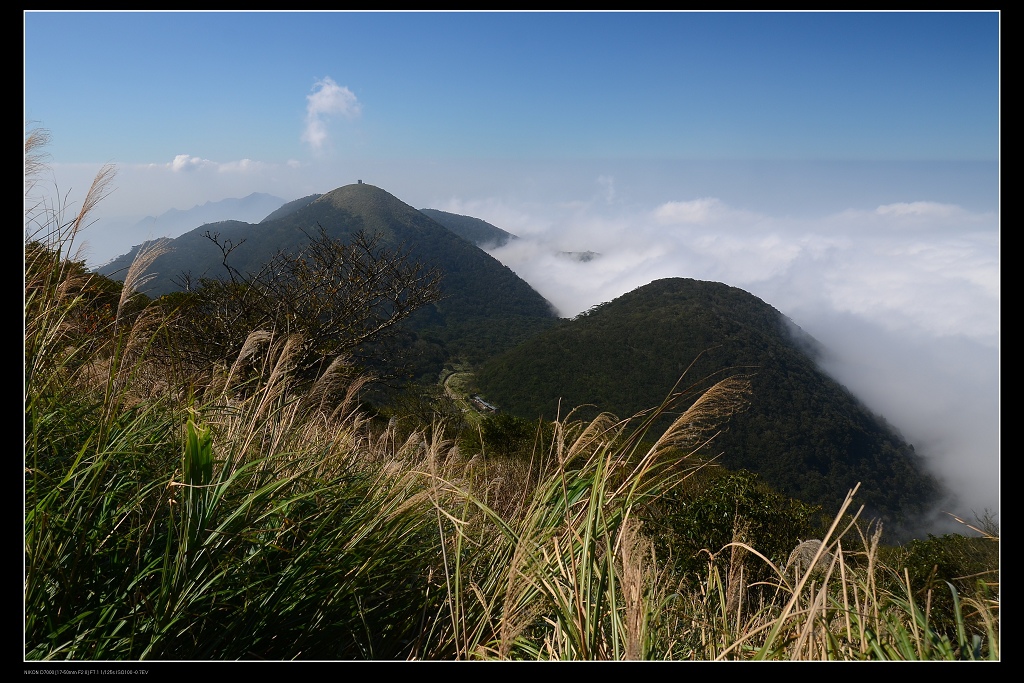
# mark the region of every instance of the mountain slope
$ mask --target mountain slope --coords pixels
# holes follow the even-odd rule
[[[264,217],[260,222],[267,222],[279,219],[302,208],[323,195],[318,194],[314,194],[291,201],[284,204],[274,211]]]
[[[504,410],[529,418],[554,417],[561,401],[561,412],[590,403],[580,414],[586,418],[602,409],[624,417],[659,404],[686,371],[684,386],[715,373],[752,373],[751,407],[731,419],[727,430],[712,443],[710,454],[722,452],[722,465],[759,472],[769,484],[792,496],[834,509],[857,482],[863,482],[858,497],[875,514],[891,522],[906,523],[927,508],[939,492],[938,485],[924,470],[920,459],[895,431],[817,367],[814,361],[817,344],[775,309],[745,291],[724,284],[683,279],[665,279],[651,283],[542,334],[488,362],[476,376],[484,397]]]
[[[488,249],[504,246],[511,239],[517,239],[517,236],[482,220],[474,217],[451,213],[435,209],[426,209],[420,211],[455,233],[481,248]]]
[[[348,242],[357,231],[379,236],[381,248],[407,251],[413,261],[443,270],[445,299],[412,317],[410,325],[428,339],[447,346],[452,355],[463,354],[475,361],[510,347],[557,321],[551,305],[515,273],[476,246],[380,188],[363,183],[344,186],[308,201],[301,199],[257,225],[232,220],[202,226],[172,241],[172,252],[157,259],[152,266],[159,276],[150,283],[149,295],[156,296],[181,288],[181,273],[190,273],[193,281],[201,277],[225,277],[221,250],[206,237],[205,232],[216,233],[221,243],[233,245],[227,261],[241,273],[254,273],[278,251],[297,251],[322,227],[329,236]],[[131,261],[117,259],[99,272],[113,277]]]

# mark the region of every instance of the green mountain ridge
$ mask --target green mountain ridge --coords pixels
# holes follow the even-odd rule
[[[721,454],[719,462],[730,469],[746,469],[758,473],[772,486],[793,497],[834,510],[852,487],[861,482],[858,499],[866,504],[868,512],[896,527],[911,523],[937,501],[941,489],[910,446],[889,425],[815,364],[820,345],[774,308],[746,291],[720,283],[675,278],[658,280],[588,311],[486,362],[476,376],[483,396],[503,410],[528,419],[551,419],[581,405],[578,415],[586,420],[604,410],[624,418],[662,403],[685,372],[681,388],[705,378],[721,379],[726,374],[750,374],[752,386],[749,408],[731,418],[726,430],[713,441],[707,454]]]

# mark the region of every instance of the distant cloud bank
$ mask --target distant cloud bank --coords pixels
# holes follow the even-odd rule
[[[252,160],[247,158],[228,162],[218,162],[185,154],[179,154],[169,163],[162,166],[175,173],[190,172],[201,170],[211,170],[224,173],[246,173],[260,170],[268,167],[266,163]],[[162,165],[150,164],[149,168],[158,168]]]

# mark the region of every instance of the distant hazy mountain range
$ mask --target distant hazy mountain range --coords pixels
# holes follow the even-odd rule
[[[286,203],[284,199],[264,193],[253,193],[243,198],[232,198],[208,202],[187,210],[171,209],[156,217],[148,216],[137,223],[132,231],[151,239],[161,237],[176,237],[201,225],[227,220],[237,220],[247,222],[257,222]]]
[[[137,246],[147,241],[164,237],[174,238],[201,225],[225,220],[258,221],[285,204],[285,200],[267,193],[253,193],[243,198],[231,198],[210,202],[187,209],[172,208],[157,216],[148,216],[140,220],[121,218],[104,219],[102,226],[88,231],[82,236],[86,246],[84,255],[91,267],[101,268],[123,253],[123,244],[131,244]]]

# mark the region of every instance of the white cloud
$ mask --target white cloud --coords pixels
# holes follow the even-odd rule
[[[804,251],[804,246],[797,240],[775,234],[768,234],[750,239],[723,234],[703,234],[692,240],[692,249],[701,260],[714,265],[714,279],[730,283],[742,282],[746,284],[767,280],[787,272],[791,265]]]
[[[340,86],[330,77],[326,77],[314,84],[312,93],[307,96],[306,124],[301,139],[317,152],[323,149],[328,137],[326,122],[332,115],[340,115],[350,119],[358,117],[361,112],[361,105],[353,92],[346,87]]]
[[[204,170],[210,170],[223,173],[252,173],[266,169],[269,165],[265,163],[246,158],[244,159],[226,162],[219,162],[186,154],[178,154],[171,162],[164,164],[149,164],[145,166],[150,169],[166,168],[175,173],[189,173]]]
[[[167,165],[173,172],[191,171],[212,166],[216,166],[215,162],[186,154],[179,154]]]

